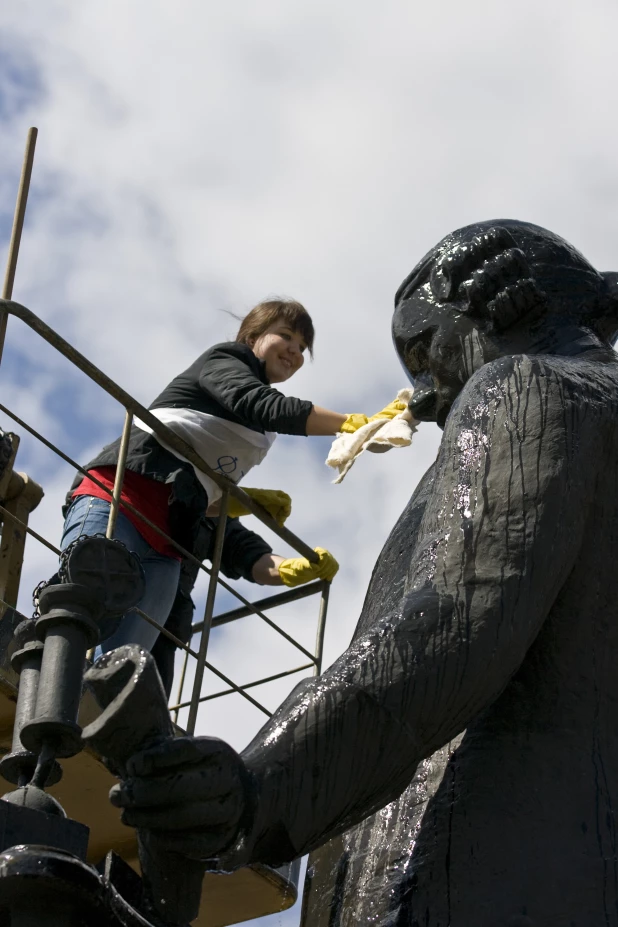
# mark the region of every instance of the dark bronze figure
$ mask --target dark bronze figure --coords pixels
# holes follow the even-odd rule
[[[437,460],[418,486],[378,559],[353,643],[323,676],[299,685],[241,756],[210,738],[180,738],[134,756],[113,800],[125,808],[125,818],[171,849],[226,869],[254,861],[276,864],[313,850],[309,874],[315,888],[305,898],[305,927],[335,927],[367,922],[390,927],[583,927],[618,924],[618,870],[615,810],[618,805],[618,463],[618,361],[611,344],[618,331],[617,275],[599,273],[565,241],[534,225],[502,220],[467,227],[448,236],[419,263],[397,293],[394,329],[396,348],[415,385],[414,415],[445,428]]]

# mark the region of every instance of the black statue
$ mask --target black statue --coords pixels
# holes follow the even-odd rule
[[[596,927],[618,924],[617,806],[618,780],[618,359],[611,347],[618,330],[618,275],[599,273],[565,241],[534,225],[504,220],[466,227],[447,237],[418,264],[397,293],[394,329],[396,348],[415,385],[414,416],[445,428],[437,460],[418,486],[378,560],[351,647],[321,677],[301,683],[242,754],[211,738],[180,738],[135,756],[128,762],[128,776],[112,795],[128,821],[168,848],[224,869],[255,861],[277,864],[332,842],[312,857],[313,886],[305,902],[306,927],[333,927],[368,922],[390,927]]]

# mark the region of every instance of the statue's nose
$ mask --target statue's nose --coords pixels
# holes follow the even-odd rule
[[[415,391],[409,406],[410,411],[415,419],[419,421],[435,421],[437,408],[437,391],[433,385],[420,385]]]
[[[415,419],[419,421],[435,421],[437,408],[437,391],[432,377],[427,371],[414,378],[414,393],[409,405],[409,409]]]

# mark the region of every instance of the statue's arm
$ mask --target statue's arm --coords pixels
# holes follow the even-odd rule
[[[579,441],[577,408],[566,399],[554,374],[526,359],[501,361],[470,382],[449,417],[420,531],[410,552],[406,590],[398,607],[367,629],[321,678],[297,688],[242,755],[258,786],[257,814],[253,828],[251,859],[275,862],[307,852],[397,797],[410,781],[417,763],[466,727],[475,716],[494,701],[524,659],[577,556],[581,540],[591,466]]]

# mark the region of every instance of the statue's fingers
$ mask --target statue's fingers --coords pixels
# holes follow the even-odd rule
[[[223,796],[238,788],[240,780],[237,770],[226,765],[213,764],[204,767],[183,769],[180,773],[127,779],[113,786],[110,792],[110,801],[114,806],[124,808],[153,807],[165,804],[172,805],[182,804],[195,798],[206,800]]]
[[[229,795],[222,798],[187,802],[183,805],[165,806],[144,808],[140,807],[123,808],[121,821],[130,826],[160,832],[176,832],[186,830],[206,829],[227,824],[231,829],[235,828],[241,813],[241,802],[237,795]]]
[[[184,736],[176,738],[168,738],[155,745],[135,754],[128,760],[126,768],[129,777],[147,776],[163,770],[186,764],[194,764],[222,754],[235,753],[225,742],[217,738]]]

